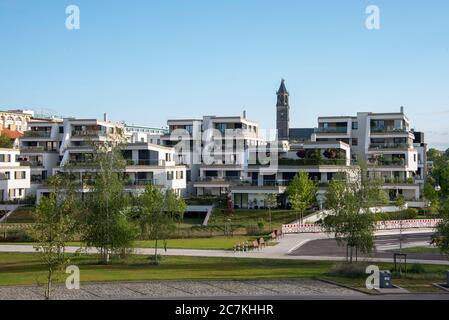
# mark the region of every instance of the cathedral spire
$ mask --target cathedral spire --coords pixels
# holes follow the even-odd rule
[[[289,94],[286,88],[284,79],[282,79],[279,89],[276,93],[277,95],[277,102],[276,106],[277,110],[277,117],[276,121],[278,134],[278,140],[289,140]]]

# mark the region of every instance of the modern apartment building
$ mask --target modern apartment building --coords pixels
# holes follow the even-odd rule
[[[168,133],[168,129],[136,125],[129,125],[125,124],[125,134],[127,141],[131,143],[144,142],[154,144],[160,144],[161,142],[160,138]]]
[[[28,163],[31,169],[30,175],[31,188],[27,190],[27,194],[35,195],[36,191],[53,173],[53,169],[59,165],[60,161],[59,151],[63,135],[63,119],[44,119],[34,118],[28,122],[28,129],[20,139],[20,160]]]
[[[100,144],[114,142],[123,144],[123,154],[127,164],[123,173],[129,179],[125,190],[132,192],[143,190],[146,184],[153,184],[160,187],[173,189],[177,194],[182,194],[186,187],[186,166],[176,164],[174,160],[174,148],[157,145],[145,142],[126,143],[126,137],[124,133],[124,126],[107,120],[66,118],[64,119],[34,119],[29,122],[29,129],[21,139],[21,144],[20,160],[25,161],[31,166],[31,189],[29,185],[27,194],[36,195],[38,199],[49,190],[45,183],[48,177],[62,171],[69,169],[79,183],[81,193],[88,192],[95,172],[91,165],[93,160],[94,144]]]
[[[10,201],[22,199],[26,196],[26,190],[30,188],[30,168],[28,165],[18,162],[17,159],[19,155],[19,149],[10,149],[0,148],[0,201]]]
[[[232,195],[234,205],[239,208],[256,208],[265,206],[265,198],[266,194],[271,193],[277,194],[279,203],[283,205],[287,205],[287,197],[285,193],[287,187],[299,171],[304,171],[317,183],[318,187],[317,201],[321,204],[323,203],[327,185],[335,176],[338,172],[345,172],[351,175],[350,146],[342,141],[335,141],[333,142],[306,142],[289,145],[284,145],[279,148],[277,165],[272,166],[259,164],[250,164],[247,171],[247,179],[243,181],[239,181],[229,186],[229,190]]]
[[[169,133],[161,138],[163,144],[177,147],[175,162],[187,165],[187,193],[201,195],[209,194],[218,195],[228,187],[228,181],[245,178],[244,173],[248,165],[249,149],[267,143],[260,136],[258,123],[247,119],[245,113],[241,116],[205,116],[201,119],[190,119],[168,120]]]
[[[426,147],[423,142],[419,142],[419,148],[415,147],[415,136],[409,121],[402,107],[399,113],[382,113],[360,112],[356,116],[322,117],[318,117],[318,126],[312,136],[312,141],[321,142],[341,141],[349,145],[351,149],[351,159],[354,163],[358,161],[366,162],[371,175],[381,177],[384,183],[383,188],[387,190],[392,200],[399,195],[403,195],[405,199],[411,202],[419,202],[422,196],[421,191],[425,178],[425,170],[419,170],[419,154],[425,158]]]

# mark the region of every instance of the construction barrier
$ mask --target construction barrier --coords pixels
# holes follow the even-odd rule
[[[443,219],[414,219],[412,220],[402,220],[380,221],[376,222],[376,230],[390,230],[399,229],[428,228],[435,228]],[[318,224],[286,224],[282,226],[282,233],[318,233],[323,232],[322,227]]]

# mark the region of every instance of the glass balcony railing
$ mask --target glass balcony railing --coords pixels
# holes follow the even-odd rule
[[[107,136],[107,133],[103,131],[99,130],[73,130],[72,132],[72,136],[75,137],[88,137],[103,136],[101,137]]]
[[[24,133],[24,137],[31,137],[46,138],[50,138],[51,134],[51,131],[25,131]]]
[[[157,159],[141,159],[135,160],[129,159],[125,159],[126,163],[126,165],[131,166],[138,166],[136,165],[143,166],[165,166],[166,162],[165,160]]]
[[[319,128],[315,128],[314,131],[316,133],[340,133],[345,134],[348,132],[348,128],[346,127],[317,127]]]
[[[406,133],[410,131],[405,128],[399,128],[389,126],[385,127],[371,127],[371,133]]]
[[[408,149],[410,146],[406,143],[371,143],[369,148],[372,149]]]

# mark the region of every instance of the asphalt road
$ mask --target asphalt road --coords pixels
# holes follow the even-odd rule
[[[319,256],[342,257],[346,256],[346,246],[339,246],[335,239],[320,239],[318,240],[313,240],[306,243],[297,249],[292,251],[289,255],[300,256]],[[375,237],[375,250],[371,255],[359,254],[360,257],[391,258],[393,258],[393,252],[399,252],[398,247],[399,239],[400,235],[394,234],[396,235],[384,235]],[[419,233],[415,234],[403,234],[402,237],[403,248],[414,244],[415,243],[430,243],[432,233]],[[408,259],[433,260],[447,260],[447,256],[441,254],[437,252],[406,252]]]

